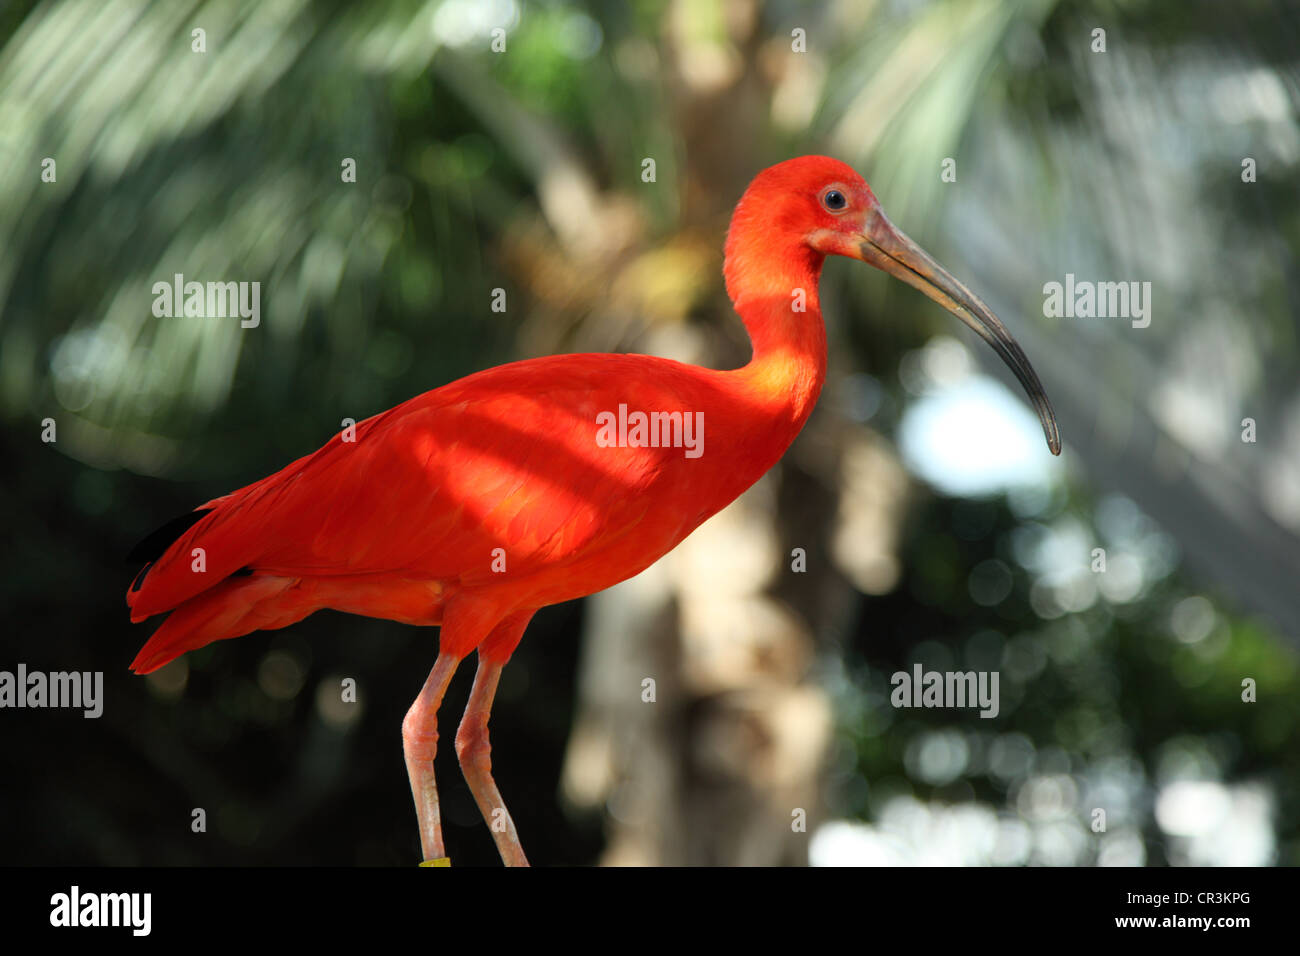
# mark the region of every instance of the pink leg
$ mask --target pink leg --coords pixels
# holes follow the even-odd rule
[[[440,808],[434,772],[434,759],[438,742],[437,713],[448,685],[461,659],[441,652],[419,695],[408,711],[403,722],[403,747],[419,823],[423,856],[426,863],[446,862],[440,822]]]
[[[485,657],[480,648],[479,663],[470,697],[456,736],[456,748],[463,774],[490,829],[504,863],[508,866],[529,866],[515,828],[491,774],[490,747],[487,724],[503,664]]]

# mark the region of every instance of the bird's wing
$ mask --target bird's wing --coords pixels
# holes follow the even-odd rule
[[[647,407],[672,408],[699,401],[697,379],[676,363],[639,356],[554,356],[497,367],[428,392],[356,425],[355,441],[345,432],[271,476],[202,506],[211,510],[176,540],[127,594],[134,621],[169,610],[246,568],[292,577],[394,573],[471,585],[489,580],[497,555],[508,561],[512,576],[559,561],[635,530],[655,497],[644,493],[681,464],[681,449],[599,447],[595,416],[636,394]]]

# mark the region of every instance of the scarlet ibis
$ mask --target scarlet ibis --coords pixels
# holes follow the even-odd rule
[[[912,285],[962,320],[991,345],[1015,373],[1034,404],[1053,454],[1060,454],[1059,430],[1049,400],[1023,351],[989,308],[888,221],[867,183],[849,166],[831,158],[807,155],[772,166],[755,177],[735,209],[726,241],[724,273],[727,290],[752,339],[753,359],[739,370],[718,371],[644,355],[582,354],[537,358],[488,369],[420,395],[357,426],[270,476],[199,507],[142,541],[131,557],[147,562],[126,594],[133,622],[171,611],[130,665],[141,675],[210,642],[287,626],[322,608],[441,628],[437,661],[402,723],[403,744],[426,864],[447,864],[433,767],[439,704],[460,661],[477,649],[477,672],[455,742],[463,773],[507,866],[528,863],[491,771],[487,722],[502,669],[538,608],[595,593],[641,572],[754,483],[779,459],[808,419],[823,385],[828,352],[817,292],[823,260],[831,254],[862,260]]]

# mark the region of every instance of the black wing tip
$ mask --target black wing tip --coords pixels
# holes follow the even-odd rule
[[[139,591],[148,572],[153,567],[154,561],[149,561],[138,573],[129,590],[134,593]]]
[[[209,508],[192,511],[172,519],[151,533],[136,544],[126,556],[126,563],[147,562],[152,563],[161,557],[173,543],[191,527],[214,509]],[[137,584],[142,580],[138,577]],[[132,590],[139,590],[137,586]]]

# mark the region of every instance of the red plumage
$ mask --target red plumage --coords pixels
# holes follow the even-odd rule
[[[260,481],[201,506],[211,510],[173,543],[128,596],[134,622],[173,610],[131,666],[143,674],[211,641],[290,624],[323,607],[414,624],[440,625],[445,608],[468,596],[490,604],[480,625],[443,639],[463,655],[473,649],[499,617],[592,593],[641,571],[756,480],[779,456],[777,444],[795,423],[774,429],[750,415],[754,401],[734,380],[738,373],[718,373],[645,356],[569,355],[527,361],[494,368],[432,391],[356,425],[355,442],[338,435],[317,452]],[[705,409],[704,454],[692,460],[679,448],[598,447],[596,416],[623,403],[641,409],[684,412]],[[203,548],[206,571],[193,571],[195,548]],[[504,557],[506,572],[493,571],[494,552]]]

